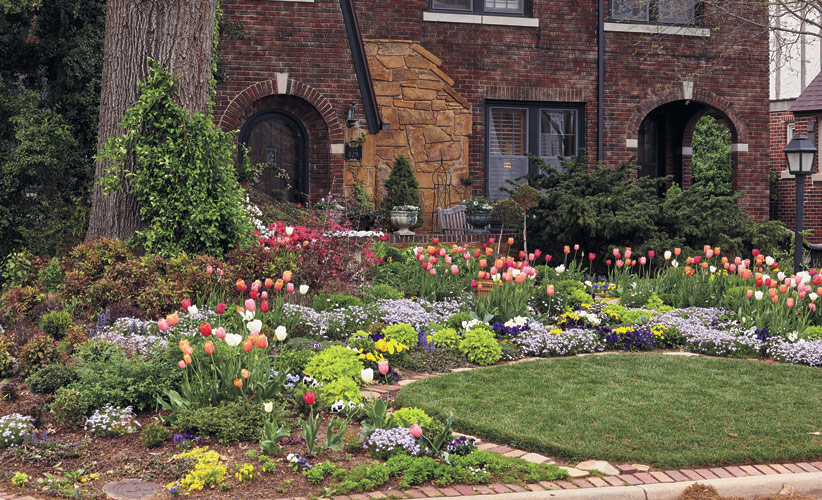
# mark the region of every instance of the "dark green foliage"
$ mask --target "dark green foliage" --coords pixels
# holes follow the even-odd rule
[[[328,311],[353,306],[362,306],[363,304],[362,300],[356,297],[337,293],[332,294],[315,296],[313,301],[312,306],[317,312]]]
[[[122,350],[117,346],[104,340],[89,339],[78,348],[75,357],[82,362],[86,364],[103,363],[116,356],[122,354]]]
[[[142,444],[148,449],[163,445],[169,439],[169,432],[167,428],[161,425],[154,423],[149,423],[142,430],[140,437]]]
[[[235,135],[220,130],[203,113],[191,113],[174,103],[178,82],[158,61],[149,60],[151,74],[147,82],[140,84],[141,90],[137,103],[126,112],[121,123],[124,134],[118,137],[109,137],[100,155],[111,162],[105,177],[100,181],[107,193],[122,187],[124,178],[128,180],[131,193],[140,205],[140,219],[148,226],[137,234],[146,251],[168,257],[180,252],[203,253],[219,256],[250,238],[250,227],[240,205],[242,193],[235,174]],[[137,157],[135,171],[131,172],[122,167],[131,152]]]
[[[84,399],[81,393],[75,389],[63,387],[57,390],[53,401],[49,407],[57,423],[62,425],[77,426],[81,425],[90,409],[88,404]]]
[[[71,314],[65,311],[52,311],[42,316],[40,320],[40,328],[47,334],[56,340],[60,340],[64,337],[66,332],[73,324],[73,320]]]
[[[260,438],[261,424],[265,415],[261,404],[247,400],[240,402],[223,402],[220,406],[189,409],[181,409],[176,412],[175,428],[179,431],[204,436],[212,437],[225,444],[230,444],[236,441],[256,441]]]
[[[311,347],[300,350],[287,350],[280,356],[279,363],[279,370],[288,373],[294,374],[304,372],[305,368],[316,353]]]
[[[37,371],[26,379],[26,384],[31,392],[37,394],[49,394],[53,393],[58,389],[66,386],[77,380],[78,377],[75,369],[72,365],[62,364],[53,364],[44,367]]]
[[[109,357],[106,361],[83,363],[78,366],[79,381],[71,386],[79,391],[92,409],[102,408],[107,403],[120,407],[132,406],[135,411],[143,411],[153,409],[156,405],[157,398],[174,386],[176,372],[169,369],[172,364],[146,357],[138,356],[127,358],[120,352]]]
[[[394,166],[388,178],[384,183],[385,189],[385,196],[382,201],[382,209],[389,211],[396,206],[410,205],[420,207],[419,184],[416,178],[409,162],[404,155],[400,155],[395,161]]]
[[[363,290],[363,301],[370,303],[379,300],[387,299],[396,300],[404,298],[403,292],[392,286],[387,284],[376,284]]]
[[[692,177],[694,189],[702,189],[713,195],[720,196],[732,195],[732,163],[731,136],[729,131],[724,125],[717,122],[713,117],[707,115],[698,120],[693,136]]]
[[[53,292],[57,291],[63,284],[65,280],[65,274],[61,266],[58,258],[54,257],[44,269],[38,274],[38,280],[43,287],[47,290]]]
[[[0,232],[0,258],[13,249],[27,247],[39,255],[52,255],[81,240],[86,226],[90,185],[93,175],[93,155],[95,151],[105,23],[105,0],[52,0],[48,2],[23,2],[6,0],[4,16],[0,16],[0,146]],[[7,9],[10,4],[25,4],[23,9]],[[22,192],[26,187],[34,197],[27,197]]]

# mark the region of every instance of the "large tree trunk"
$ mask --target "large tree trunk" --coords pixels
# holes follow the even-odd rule
[[[121,133],[119,123],[126,110],[135,104],[138,94],[138,81],[146,81],[148,74],[148,57],[154,58],[180,78],[178,103],[190,111],[206,112],[211,71],[212,51],[218,0],[107,0],[106,26],[98,139],[98,151],[108,138]],[[128,186],[108,196],[103,195],[100,186],[95,184],[93,194],[87,241],[102,237],[128,239],[141,227],[138,204],[128,193]],[[105,173],[105,163],[98,160],[95,172],[95,182]],[[132,154],[124,167],[133,171],[134,159]]]

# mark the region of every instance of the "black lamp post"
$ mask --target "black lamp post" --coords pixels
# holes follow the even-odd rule
[[[804,197],[805,177],[814,170],[817,150],[812,141],[803,135],[795,135],[783,150],[786,156],[789,173],[795,176],[796,219],[794,261],[794,272],[798,273],[801,269],[803,243],[801,234],[804,223]]]

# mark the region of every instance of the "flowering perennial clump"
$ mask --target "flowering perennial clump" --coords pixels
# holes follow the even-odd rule
[[[389,429],[376,429],[364,440],[363,445],[370,453],[379,458],[386,458],[397,453],[405,453],[415,456],[421,454],[421,448],[417,439],[413,437],[407,428],[401,427]]]
[[[34,430],[34,419],[29,416],[24,416],[17,413],[13,413],[0,418],[0,448],[15,446],[24,442],[26,438],[30,436]]]
[[[188,459],[194,462],[192,470],[178,482],[167,485],[169,492],[174,495],[173,489],[177,488],[177,494],[181,488],[186,488],[189,492],[193,491],[202,490],[205,488],[215,488],[224,481],[226,475],[227,469],[226,465],[220,461],[220,457],[218,452],[211,450],[206,446],[201,448],[195,448],[190,451],[179,454],[173,457],[174,460]]]
[[[93,433],[100,437],[115,437],[136,432],[140,425],[136,418],[131,406],[124,408],[115,407],[109,403],[101,409],[96,410],[94,414],[87,419],[84,427],[85,431]]]

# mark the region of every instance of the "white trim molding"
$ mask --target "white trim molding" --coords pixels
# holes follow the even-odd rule
[[[276,73],[276,77],[277,89],[278,94],[286,94],[288,85],[288,73]]]
[[[691,147],[682,147],[682,151],[681,152],[682,156],[692,156],[693,154],[693,148]]]
[[[733,144],[732,145],[732,152],[748,152],[750,146],[746,143],[735,143]]]
[[[626,148],[638,148],[638,139],[626,139]]]
[[[710,37],[711,33],[710,29],[682,26],[657,25],[622,23],[606,22],[604,25],[604,31],[617,32],[653,34],[674,35],[702,37]]]
[[[345,150],[345,144],[341,143],[337,143],[339,144],[331,144],[330,149],[331,154],[344,154]]]
[[[505,26],[539,27],[539,18],[531,18],[507,16],[496,16],[472,14],[462,14],[435,12],[427,12],[426,10],[423,14],[423,21],[436,22],[443,22],[469,24],[479,24]]]

